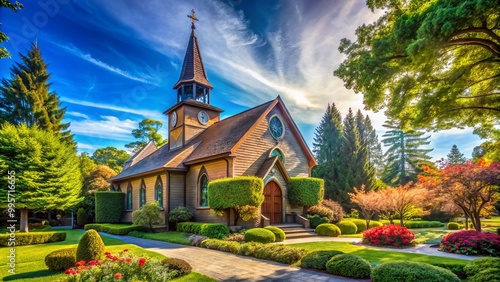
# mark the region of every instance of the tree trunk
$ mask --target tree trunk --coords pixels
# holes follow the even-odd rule
[[[369,229],[370,227],[369,228],[370,218],[366,217],[365,219],[366,223],[366,229]]]
[[[24,208],[23,208],[21,209],[20,210],[20,232],[29,232],[28,219],[28,209]]]
[[[481,229],[480,218],[480,213],[478,212],[474,212],[473,214],[474,218],[473,223],[475,230],[481,232],[482,227]]]
[[[468,217],[466,214],[465,219],[465,230],[468,230],[469,228]]]
[[[233,207],[232,211],[233,209],[234,219],[233,226],[237,226],[237,223],[240,217],[238,212],[236,208],[235,210]]]

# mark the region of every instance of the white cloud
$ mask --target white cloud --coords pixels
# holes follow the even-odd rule
[[[71,132],[74,133],[86,136],[97,137],[105,139],[119,140],[124,141],[131,141],[134,139],[131,133],[133,129],[137,128],[139,122],[128,119],[122,120],[114,116],[101,116],[99,120],[90,120],[72,121],[70,127]],[[81,143],[78,147],[82,148]]]
[[[70,111],[68,111],[64,114],[77,117],[81,117],[85,119],[89,119],[88,115],[78,112]]]
[[[80,150],[84,150],[84,151],[88,150],[92,150],[92,151],[97,149],[101,147],[97,145],[83,143],[79,142],[78,145],[78,149]]]

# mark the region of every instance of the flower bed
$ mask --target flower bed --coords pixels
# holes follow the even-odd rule
[[[378,246],[388,246],[399,247],[408,246],[412,245],[414,238],[414,234],[409,230],[405,227],[394,225],[390,225],[382,226],[371,228],[363,232],[363,236],[362,243],[366,244]]]
[[[453,253],[471,255],[500,256],[500,235],[489,233],[484,233],[473,230],[467,230],[449,234],[444,237],[443,238],[440,244],[440,250]]]
[[[167,260],[161,261],[148,259],[144,257],[135,257],[126,249],[115,256],[106,251],[106,258],[103,260],[80,261],[76,263],[75,267],[70,268],[65,271],[66,277],[66,281],[103,281],[115,281],[119,280],[128,281],[164,281],[173,279],[187,274],[191,269],[187,263],[182,261],[174,262]]]

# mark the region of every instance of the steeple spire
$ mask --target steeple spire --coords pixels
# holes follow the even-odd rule
[[[186,16],[191,19],[191,33],[184,60],[179,80],[177,82],[173,87],[177,92],[178,102],[184,101],[190,99],[197,100],[206,103],[210,103],[210,91],[213,87],[210,83],[207,78],[202,59],[200,50],[195,32],[195,21],[200,21],[194,16],[195,12],[193,8],[191,15]]]

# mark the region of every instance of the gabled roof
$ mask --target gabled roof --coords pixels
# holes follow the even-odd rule
[[[192,30],[190,38],[184,59],[183,65],[179,79],[173,88],[176,89],[183,83],[190,83],[195,82],[203,85],[210,88],[214,88],[210,83],[207,78],[202,59],[201,54],[198,43],[194,25],[192,25]]]
[[[287,184],[290,180],[290,177],[287,172],[283,165],[278,156],[274,156],[266,159],[259,170],[255,175],[261,178],[265,178],[271,171],[272,169],[275,165],[277,166],[286,182]]]
[[[153,141],[149,141],[141,150],[137,152],[126,161],[123,166],[123,169],[125,169],[131,166],[132,166],[152,153],[157,150],[157,148]]]
[[[167,115],[174,110],[182,106],[183,105],[189,105],[210,110],[217,112],[223,112],[225,111],[221,109],[206,103],[205,103],[191,99],[187,99],[175,104],[164,112],[164,114],[168,114]]]

